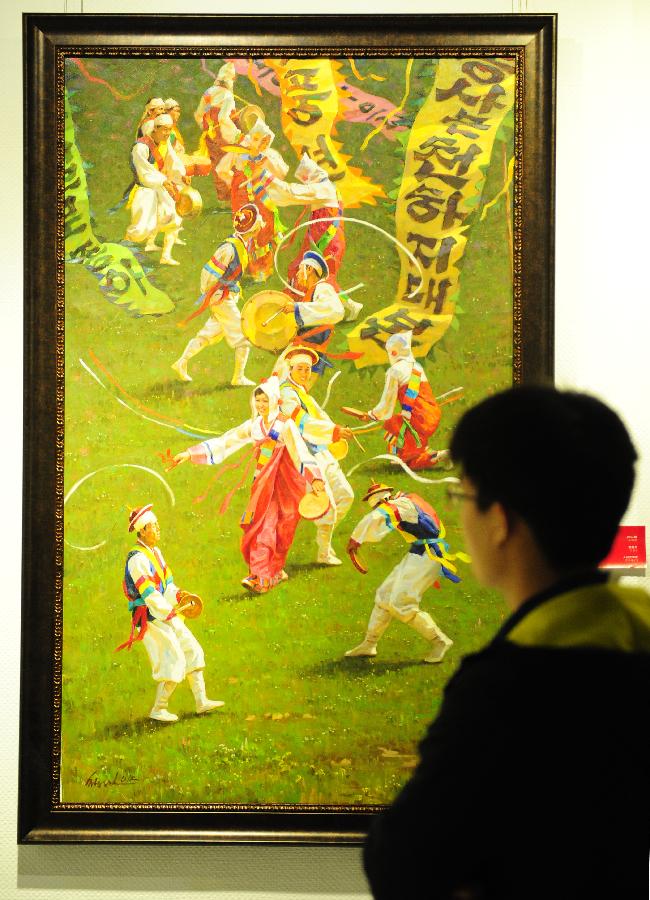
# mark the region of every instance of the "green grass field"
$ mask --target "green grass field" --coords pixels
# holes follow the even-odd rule
[[[201,266],[230,228],[229,210],[216,199],[210,178],[194,179],[204,198],[204,212],[182,232],[188,244],[175,250],[179,268],[163,268],[141,254],[152,282],[174,300],[176,312],[160,317],[135,317],[107,301],[92,274],[79,263],[66,266],[66,491],[93,471],[66,506],[61,784],[63,803],[374,804],[387,803],[413,767],[417,743],[440,703],[442,688],[463,655],[482,646],[494,632],[505,611],[494,595],[478,586],[466,565],[462,583],[427,592],[423,605],[455,643],[441,666],[423,665],[424,641],[409,628],[395,621],[382,639],[376,660],[347,660],[342,655],[362,638],[377,586],[406,551],[398,534],[363,552],[371,571],[363,577],[346,560],[339,569],[316,566],[313,524],[302,521],[286,567],[291,580],[264,596],[250,595],[239,584],[246,571],[239,549],[239,518],[248,497],[249,480],[234,497],[228,512],[219,516],[219,503],[241,474],[228,471],[199,503],[216,470],[208,467],[180,467],[166,476],[176,503],[159,480],[135,465],[163,473],[159,452],[183,450],[197,440],[138,416],[115,398],[198,428],[221,433],[249,416],[250,390],[231,387],[232,353],[224,343],[207,349],[191,364],[192,384],[181,384],[169,368],[202,320],[182,332],[175,326],[196,300]],[[204,598],[204,616],[189,625],[205,649],[209,696],[225,700],[225,708],[208,716],[196,717],[188,685],[178,687],[170,705],[181,719],[169,727],[147,720],[155,689],[143,646],[116,654],[112,650],[128,636],[130,621],[121,587],[125,558],[134,541],[127,531],[127,508],[153,501],[162,527],[161,547],[179,585]],[[86,61],[94,74],[135,99],[118,101],[102,84],[88,82],[71,65],[69,79],[78,146],[86,165],[95,232],[101,240],[121,241],[129,213],[108,214],[129,181],[129,143],[145,99],[155,93],[178,98],[184,110],[180,124],[191,149],[199,135],[191,114],[209,79],[196,60],[106,60]],[[434,444],[444,448],[457,417],[477,399],[511,382],[512,296],[504,199],[473,229],[464,260],[457,327],[449,330],[425,366],[436,395],[463,384],[465,399],[446,407]],[[350,226],[341,283],[367,285],[358,295],[368,312],[391,303],[399,273],[397,257],[374,232]],[[417,485],[387,463],[375,462],[351,476],[357,499],[334,537],[341,557],[351,530],[368,508],[360,500],[372,475],[406,490],[422,491],[445,521],[452,550],[462,548],[456,509],[448,507],[442,487]],[[353,155],[369,128],[344,124],[338,133],[352,162],[388,188],[402,170],[395,143],[375,138],[363,159]],[[356,373],[348,366],[335,384],[328,410],[335,419],[342,403],[369,408],[380,397],[384,369]],[[365,455],[353,444],[343,470],[385,449],[379,432],[364,438]],[[394,232],[393,213],[382,203],[353,213]],[[294,169],[295,155],[281,136],[275,101],[265,98],[269,122],[278,135],[275,145]],[[257,379],[270,375],[273,357],[254,348],[247,373]],[[398,102],[404,83],[393,77],[376,90]],[[500,162],[488,176],[487,199],[500,189]],[[254,103],[254,88],[240,77],[234,90]],[[95,363],[97,359],[132,399],[120,394]],[[94,381],[79,360],[91,366],[110,391]],[[391,76],[390,61],[379,60],[376,71]],[[244,280],[245,296],[258,289]],[[313,390],[322,400],[326,381]],[[415,79],[415,96],[427,86]],[[97,550],[75,550],[105,541]]]

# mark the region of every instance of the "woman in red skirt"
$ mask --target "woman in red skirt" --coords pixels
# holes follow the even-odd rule
[[[277,377],[271,377],[256,388],[252,398],[252,417],[221,436],[203,442],[176,455],[173,460],[174,464],[190,461],[196,464],[217,465],[246,445],[253,445],[253,451],[243,477],[254,463],[255,467],[250,498],[240,522],[242,529],[241,550],[250,571],[241,583],[252,592],[263,593],[287,578],[284,565],[300,519],[299,502],[309,490],[319,495],[326,490],[318,465],[305,444],[293,420],[283,415],[279,408],[279,385]]]

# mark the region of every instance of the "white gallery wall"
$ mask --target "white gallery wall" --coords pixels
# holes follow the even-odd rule
[[[0,314],[2,417],[2,628],[0,734],[0,899],[131,897],[184,897],[193,892],[219,900],[356,900],[368,896],[357,848],[171,847],[16,847],[20,590],[22,299],[22,140],[21,17],[22,12],[146,13],[253,13],[348,12],[471,13],[559,13],[557,139],[556,381],[598,394],[618,410],[630,428],[642,458],[634,501],[625,520],[628,524],[648,524],[650,509],[650,416],[647,409],[650,386],[650,292],[648,284],[650,185],[650,114],[647,94],[650,35],[650,4],[645,0],[558,0],[550,8],[537,0],[393,2],[382,0],[352,9],[346,0],[331,0],[320,7],[291,0],[240,0],[231,6],[221,0],[195,0],[189,5],[178,0],[102,0],[43,0],[29,4],[5,0],[0,16],[0,82],[2,86],[2,184]],[[550,465],[563,466],[562,447],[548,446]]]

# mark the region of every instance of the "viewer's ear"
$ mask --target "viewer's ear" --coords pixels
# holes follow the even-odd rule
[[[493,537],[495,543],[499,546],[503,545],[512,534],[514,523],[513,513],[496,500],[490,507],[488,511],[489,515],[489,524]]]

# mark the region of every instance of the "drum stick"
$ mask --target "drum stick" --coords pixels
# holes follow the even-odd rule
[[[195,604],[191,601],[188,601],[176,606],[174,609],[177,615],[182,614],[189,609],[193,608]]]
[[[464,387],[460,386],[450,390],[440,395],[435,398],[436,402],[441,403],[439,402],[443,400],[464,391]],[[453,399],[457,399],[455,395]],[[449,399],[447,402],[451,402]]]
[[[341,407],[341,411],[348,415],[352,416],[359,419],[365,419],[368,415],[363,411],[355,408],[349,407]]]
[[[339,291],[339,297],[343,294],[348,295],[364,287],[366,283],[359,283],[350,288]]]
[[[262,327],[266,327],[269,323],[281,313],[283,312],[283,308],[280,308],[264,321],[262,323]]]
[[[379,422],[374,423],[370,423],[359,426],[354,426],[350,429],[354,432],[361,433],[369,433],[373,431],[378,430],[383,427],[383,423]]]

